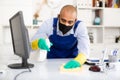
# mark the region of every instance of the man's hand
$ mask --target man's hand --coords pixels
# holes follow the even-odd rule
[[[64,68],[68,69],[80,67],[81,66],[79,62],[75,60],[70,60],[72,61],[67,62],[64,67]]]
[[[42,38],[38,40],[38,47],[41,49],[45,50],[50,51],[50,49],[49,45],[48,45],[46,40]],[[51,47],[51,44],[50,45]]]
[[[51,41],[50,43],[49,40],[41,38],[39,39],[37,39],[33,41],[32,40],[31,47],[34,51],[35,50],[40,49],[38,48],[45,50],[50,51],[50,48],[52,45]]]
[[[87,60],[85,55],[82,53],[80,53],[76,56],[78,57],[76,57],[72,60],[66,63],[64,67],[66,69],[70,69],[80,67],[84,64],[86,60]]]

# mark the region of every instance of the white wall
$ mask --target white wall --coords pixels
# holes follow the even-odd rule
[[[13,53],[13,51],[11,43],[11,37],[10,30],[8,26],[9,26],[9,18],[13,16],[16,12],[20,10],[23,11],[24,19],[26,25],[31,25],[32,23],[32,0],[0,0],[0,60],[5,60],[9,58],[11,58],[11,56],[15,56]]]
[[[23,11],[24,18],[25,24],[26,25],[32,25],[32,13],[33,15],[32,11],[33,13],[32,6],[32,0],[0,0],[0,11],[1,9],[0,16],[0,44],[4,44],[6,41],[7,43],[11,42],[11,38],[10,31],[8,27],[6,29],[6,26],[9,26],[9,19],[16,13],[21,10],[22,11]]]
[[[20,10],[23,11],[24,18],[25,20],[25,24],[30,25],[32,22],[32,0],[0,0],[0,11],[1,9],[0,16],[0,21],[1,23],[0,24],[3,25],[9,25],[9,18],[15,14],[16,12]]]

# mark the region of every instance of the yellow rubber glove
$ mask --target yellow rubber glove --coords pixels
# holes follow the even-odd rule
[[[79,53],[77,57],[72,60],[71,60],[65,64],[64,68],[67,69],[75,68],[80,67],[84,64],[87,59],[85,55],[83,53]]]
[[[31,46],[32,50],[36,50],[39,49],[38,45],[38,41],[40,40],[37,39],[31,42]]]

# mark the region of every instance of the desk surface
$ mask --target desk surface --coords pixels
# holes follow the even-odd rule
[[[92,72],[88,70],[90,66],[86,65],[83,65],[83,69],[79,72],[69,72],[71,73],[64,72],[60,72],[59,69],[62,64],[68,61],[68,59],[50,59],[43,62],[33,61],[31,62],[35,65],[34,68],[31,68],[32,72],[28,72],[24,73],[17,77],[17,80],[120,80],[120,76],[119,75],[120,71],[115,71],[113,70],[108,72],[108,71],[104,73],[100,72]],[[16,75],[23,71],[25,71],[28,69],[23,69],[21,70],[17,69],[13,69],[7,68],[6,72],[7,76],[2,80],[13,80]],[[17,62],[19,61],[14,61]]]
[[[29,61],[31,62],[35,65],[34,68],[31,68],[32,72],[30,72],[24,73],[17,77],[17,80],[120,80],[120,76],[119,75],[120,71],[110,71],[105,73],[97,72],[92,72],[88,70],[90,66],[86,65],[83,65],[83,70],[82,70],[79,72],[69,73],[61,72],[60,73],[59,68],[62,64],[67,62],[69,60],[67,59],[50,59],[43,62],[33,61]],[[13,55],[14,55],[12,50],[11,48],[13,47],[9,46],[5,46],[5,47],[0,46],[1,53],[0,54],[0,68],[1,66],[1,65],[5,65],[5,66],[9,64],[19,62],[18,58],[16,58],[16,55],[14,59]],[[2,79],[0,75],[0,80],[13,80],[16,75],[23,71],[25,71],[25,69],[19,70],[7,68],[6,70],[6,74],[2,77],[5,77],[3,78]],[[13,59],[15,60],[10,60]]]

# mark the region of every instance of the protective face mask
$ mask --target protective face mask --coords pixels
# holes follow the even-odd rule
[[[59,22],[59,27],[60,31],[64,34],[68,32],[70,30],[71,30],[73,25],[71,26],[67,26]]]

